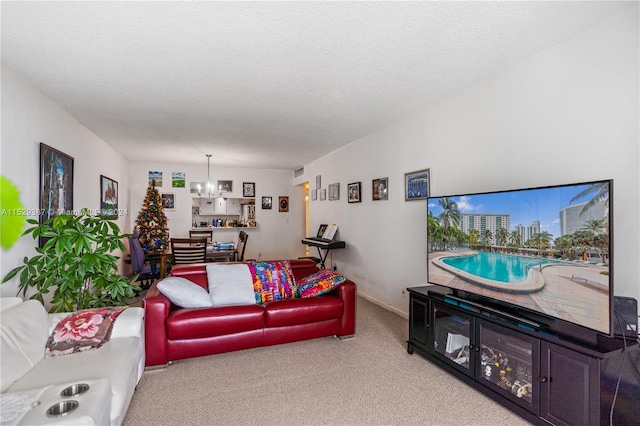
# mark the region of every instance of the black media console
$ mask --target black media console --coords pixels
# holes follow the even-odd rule
[[[543,425],[608,425],[613,404],[612,425],[640,425],[640,348],[636,339],[608,338],[599,335],[593,342],[576,340],[551,333],[544,324],[513,312],[460,296],[454,290],[435,285],[409,288],[410,306],[408,353],[416,352],[531,422]]]

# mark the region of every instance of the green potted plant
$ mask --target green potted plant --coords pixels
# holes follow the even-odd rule
[[[38,300],[44,304],[44,295],[52,292],[50,312],[65,312],[88,308],[118,305],[122,305],[135,296],[135,291],[138,287],[133,285],[137,277],[127,278],[118,273],[118,257],[111,253],[116,250],[126,251],[122,239],[129,236],[120,233],[120,229],[114,221],[105,216],[100,215],[92,216],[88,209],[83,209],[78,213],[62,214],[49,219],[40,225],[35,219],[27,219],[28,223],[34,226],[24,231],[23,235],[31,234],[35,241],[41,237],[46,240],[43,246],[36,248],[37,254],[31,258],[25,257],[22,265],[11,270],[3,280],[3,284],[19,274],[19,289],[25,297],[29,289],[36,291],[30,298]]]

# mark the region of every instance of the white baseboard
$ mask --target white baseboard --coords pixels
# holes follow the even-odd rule
[[[408,312],[404,312],[393,306],[387,304],[377,299],[362,293],[358,290],[358,295],[379,306],[400,316],[408,320],[409,318]]]

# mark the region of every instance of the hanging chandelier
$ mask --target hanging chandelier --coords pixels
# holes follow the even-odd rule
[[[215,188],[211,181],[210,172],[210,162],[211,154],[206,154],[207,160],[207,181],[205,185],[205,193],[208,200],[207,203],[210,204],[212,203],[211,199],[216,198],[214,187]],[[199,183],[197,188],[199,196],[202,197],[202,189]]]

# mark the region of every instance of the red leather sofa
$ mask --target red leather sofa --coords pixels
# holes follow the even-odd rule
[[[145,320],[146,366],[166,365],[171,361],[232,351],[334,335],[345,337],[355,334],[356,284],[349,279],[331,292],[317,297],[270,302],[263,305],[255,305],[184,309],[176,306],[156,288],[157,282],[152,285],[144,298]],[[184,277],[207,289],[206,264],[178,265],[172,269],[171,276]],[[319,270],[312,260],[290,260],[293,276],[298,280]]]

